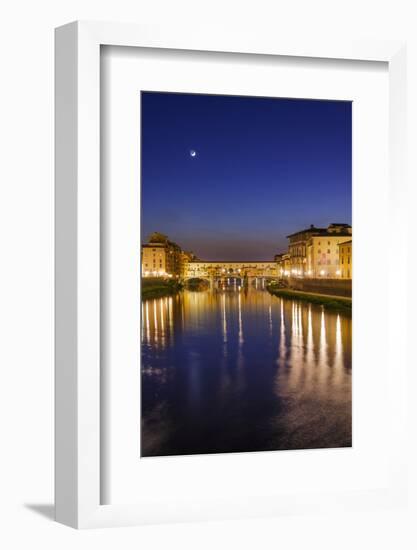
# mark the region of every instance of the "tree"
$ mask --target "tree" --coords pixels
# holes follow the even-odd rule
[[[149,243],[167,243],[169,239],[168,240],[168,236],[158,232],[155,232],[151,234],[149,239]]]

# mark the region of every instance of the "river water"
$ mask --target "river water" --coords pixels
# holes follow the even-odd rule
[[[141,456],[155,456],[231,452],[346,447],[351,446],[351,319],[304,302],[272,296],[265,290],[232,285],[223,289],[200,291],[183,291],[174,296],[145,301],[142,305],[141,395],[142,399]]]

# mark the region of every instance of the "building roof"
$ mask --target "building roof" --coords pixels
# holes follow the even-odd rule
[[[338,243],[339,246],[344,245],[352,244],[352,238],[351,240],[342,242],[343,243]]]
[[[346,232],[348,231],[334,232],[325,232],[318,235],[311,235],[309,238],[332,237],[330,238],[348,237],[352,238],[352,233]]]
[[[289,235],[288,234],[286,238],[289,238],[300,234],[309,233],[315,233],[319,234],[327,232],[327,229],[325,228],[318,228],[313,226],[315,225],[311,225],[310,227],[296,232]]]
[[[341,235],[352,235],[348,232],[343,233],[343,230],[351,229],[351,225],[344,223],[332,223],[326,228],[316,228],[313,224],[308,228],[298,231],[287,236],[288,239],[295,236],[304,234],[308,233],[312,236],[330,235],[334,235],[336,233],[333,231],[329,231],[330,229],[339,228],[343,229],[336,234]]]

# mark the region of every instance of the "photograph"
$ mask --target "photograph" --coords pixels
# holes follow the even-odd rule
[[[141,262],[139,269],[141,300],[140,366],[140,458],[203,454],[328,449],[352,447],[352,281],[353,277],[352,216],[352,101],[242,96],[149,91],[140,92],[141,118],[139,123],[141,170],[140,192]]]
[[[417,292],[413,225],[417,202],[417,61],[416,2],[313,2],[171,1],[69,2],[19,0],[2,4],[2,183],[2,293],[1,496],[0,550],[58,550],[219,550],[281,547],[286,550],[417,550],[417,413],[414,333]]]

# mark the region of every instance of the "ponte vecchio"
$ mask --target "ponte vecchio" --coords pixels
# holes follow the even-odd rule
[[[278,277],[278,267],[276,261],[191,261],[186,264],[184,276],[185,279],[200,278],[207,279],[211,281],[217,281],[225,279],[238,279],[252,281],[256,279],[269,279]]]

